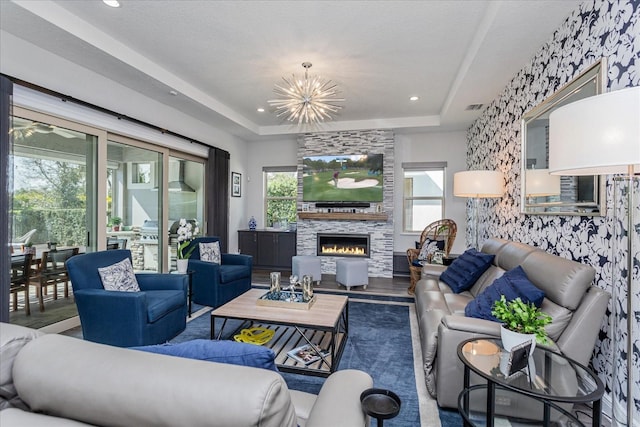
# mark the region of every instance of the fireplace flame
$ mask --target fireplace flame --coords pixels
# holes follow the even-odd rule
[[[366,254],[365,249],[361,247],[349,246],[326,245],[322,245],[322,254],[337,254],[352,255],[356,255],[365,256]]]

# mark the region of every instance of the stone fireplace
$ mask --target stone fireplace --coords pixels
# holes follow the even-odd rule
[[[346,234],[324,233],[317,233],[317,256],[324,256],[357,257],[364,257],[369,258],[369,234]]]
[[[367,260],[369,277],[393,277],[393,199],[394,177],[394,136],[391,130],[363,130],[361,131],[308,133],[298,137],[298,211],[313,214],[309,216],[299,216],[297,224],[297,255],[319,255],[317,236],[324,234],[368,236],[367,256],[358,255]],[[369,207],[353,206],[358,212],[349,211],[354,215],[341,215],[342,211],[338,210],[338,215],[330,216],[313,216],[314,213],[328,213],[324,206],[316,206],[314,202],[306,203],[303,211],[303,160],[305,156],[312,156],[363,153],[383,153],[383,203],[372,203]],[[336,260],[353,255],[339,253],[320,256],[322,274],[336,274]],[[376,217],[374,213],[380,213],[383,217]]]

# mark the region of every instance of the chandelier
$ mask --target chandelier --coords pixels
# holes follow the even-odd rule
[[[304,79],[297,79],[293,74],[291,79],[283,78],[284,86],[276,84],[274,90],[280,99],[268,100],[269,105],[276,108],[276,116],[284,118],[289,121],[296,121],[300,124],[314,124],[333,119],[332,115],[339,111],[342,107],[336,102],[344,102],[344,98],[337,98],[338,91],[335,84],[330,80],[324,80],[317,76],[309,78],[308,70],[312,65],[309,61],[301,64],[305,69]]]

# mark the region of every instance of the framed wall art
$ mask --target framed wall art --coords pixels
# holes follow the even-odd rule
[[[232,172],[232,197],[241,197],[241,175],[240,173]]]

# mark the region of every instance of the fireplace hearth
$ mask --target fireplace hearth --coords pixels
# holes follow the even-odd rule
[[[370,236],[367,234],[339,234],[317,233],[317,256],[324,256],[357,257],[370,257]]]

